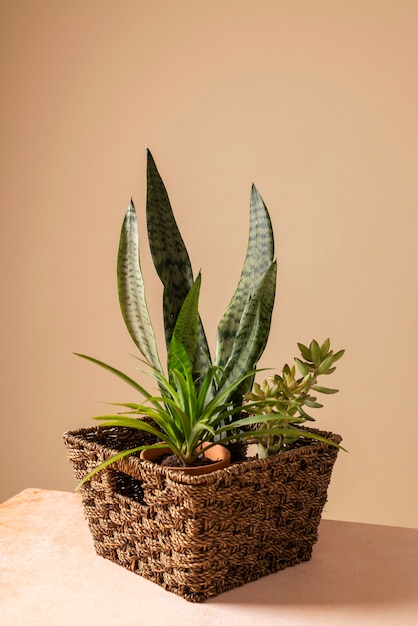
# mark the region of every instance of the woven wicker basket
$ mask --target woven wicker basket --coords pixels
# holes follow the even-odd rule
[[[266,460],[248,460],[203,476],[187,476],[133,456],[118,461],[97,474],[82,487],[83,504],[97,554],[109,559],[177,594],[189,601],[197,602],[284,568],[310,559],[338,449],[323,443],[314,441],[283,454],[273,456]],[[123,449],[155,442],[151,436],[136,430],[108,428],[83,429],[64,434],[64,439],[76,478],[80,480],[99,463]],[[338,443],[342,440],[338,435],[316,431]]]

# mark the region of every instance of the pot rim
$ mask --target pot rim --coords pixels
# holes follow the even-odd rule
[[[203,442],[199,447],[205,457],[213,461],[211,464],[206,465],[184,466],[186,467],[176,466],[164,466],[165,469],[179,471],[190,475],[201,475],[211,473],[219,469],[223,469],[229,466],[230,462],[230,454],[229,450],[220,444],[211,444],[211,442]],[[140,460],[152,462],[159,457],[168,452],[173,452],[168,446],[164,448],[150,448],[142,450],[140,454]]]

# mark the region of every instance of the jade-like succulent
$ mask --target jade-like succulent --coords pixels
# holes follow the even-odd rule
[[[259,416],[259,422],[246,440],[258,444],[258,451],[260,458],[264,458],[270,454],[283,451],[303,436],[322,439],[314,434],[300,431],[299,426],[305,422],[315,420],[304,410],[323,407],[311,392],[326,394],[334,394],[339,390],[318,385],[317,381],[319,376],[332,374],[336,370],[335,363],[344,355],[344,349],[335,353],[330,348],[330,340],[326,339],[321,345],[314,339],[308,347],[301,343],[297,343],[302,358],[294,358],[302,377],[296,377],[296,366],[285,365],[280,373],[266,379],[261,384],[255,383],[251,392],[246,394],[245,398],[251,405],[250,410],[252,414]]]

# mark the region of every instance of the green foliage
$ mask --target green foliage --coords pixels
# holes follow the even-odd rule
[[[154,333],[150,318],[146,301],[144,284],[140,262],[137,217],[132,199],[123,222],[120,238],[117,265],[118,289],[119,298],[122,314],[127,328],[133,340],[143,355],[151,365],[162,372]]]
[[[198,387],[195,383],[189,352],[194,352],[193,344],[197,342],[198,314],[198,301],[201,281],[199,275],[185,299],[177,319],[168,348],[168,376],[164,375],[158,368],[152,367],[149,373],[158,383],[160,395],[153,395],[130,377],[103,362],[86,355],[77,354],[81,357],[95,363],[121,378],[144,397],[145,401],[140,404],[134,402],[117,404],[124,409],[121,413],[95,417],[104,426],[114,426],[134,428],[151,434],[165,443],[185,466],[193,463],[200,453],[200,443],[213,440],[218,431],[225,433],[220,425],[229,419],[232,414],[243,411],[243,406],[233,407],[227,402],[228,398],[246,377],[253,376],[253,371],[248,372],[213,395],[212,389],[223,369],[218,366],[211,366]],[[94,468],[83,480],[79,486],[109,464],[123,457],[143,449],[153,447],[161,447],[161,443],[149,446],[142,446],[122,452]],[[136,416],[149,416],[151,423],[144,421]],[[223,434],[224,438],[228,440],[227,435]]]
[[[281,373],[252,388],[257,365],[268,340],[275,297],[277,265],[274,259],[274,242],[271,221],[266,207],[254,184],[251,190],[249,231],[247,251],[238,285],[218,326],[215,356],[213,363],[198,309],[201,280],[200,273],[194,281],[189,256],[175,219],[166,189],[151,154],[147,150],[147,192],[146,211],[147,233],[154,266],[163,286],[163,315],[167,354],[167,374],[163,368],[158,354],[156,340],[147,305],[140,260],[137,216],[132,199],[125,215],[120,235],[117,266],[118,293],[122,314],[129,333],[150,368],[147,372],[158,384],[158,392],[152,393],[127,375],[102,361],[83,354],[77,355],[115,374],[142,396],[141,401],[118,404],[122,412],[95,417],[103,425],[135,428],[151,434],[163,442],[122,451],[95,468],[80,484],[111,463],[145,448],[168,446],[184,465],[192,463],[200,453],[199,445],[203,442],[225,442],[249,438],[259,443],[261,455],[283,450],[300,435],[299,424],[311,419],[304,409],[321,406],[310,392],[331,393],[337,391],[316,385],[318,376],[333,373],[335,362],[344,352],[332,353],[328,339],[320,346],[315,340],[307,347],[299,343],[302,359],[295,359],[303,378],[296,378],[295,367],[285,366]],[[312,437],[335,444],[312,434],[304,433],[304,437]],[[142,420],[138,416],[148,416],[149,420]]]
[[[193,284],[193,273],[188,253],[176,222],[165,186],[149,150],[147,150],[147,189],[146,212],[148,239],[155,268],[164,288],[163,295],[163,312],[165,336],[167,348],[170,342],[177,318],[185,298]],[[209,348],[201,321],[199,319],[199,339],[195,354],[192,360],[194,370],[203,373],[207,370],[211,363]]]
[[[107,364],[86,355],[78,355],[100,366],[122,379],[142,395],[145,401],[140,404],[132,403],[122,405],[130,413],[98,417],[104,425],[130,426],[161,437],[185,465],[196,458],[198,442],[212,440],[218,431],[238,418],[242,408],[243,394],[251,388],[257,363],[265,347],[269,333],[276,286],[276,263],[273,259],[274,243],[270,217],[262,199],[254,185],[251,190],[249,235],[246,258],[237,288],[218,328],[215,360],[213,364],[198,308],[201,280],[200,273],[195,282],[188,253],[175,219],[166,189],[151,153],[147,149],[147,193],[146,210],[147,232],[152,257],[156,271],[163,284],[163,315],[167,354],[167,375],[165,374],[159,358],[155,336],[147,305],[140,260],[138,226],[135,208],[132,199],[125,215],[120,235],[117,265],[118,292],[122,314],[129,333],[151,370],[151,375],[158,383],[159,395],[153,395],[131,378]],[[132,414],[150,416],[153,425],[139,419]],[[223,432],[224,439],[230,438],[230,431]],[[118,453],[118,459],[133,451]]]
[[[218,326],[215,362],[226,370],[224,384],[252,368],[257,363],[263,352],[268,339],[275,296],[277,265],[273,260],[274,248],[273,232],[269,215],[265,205],[254,184],[251,191],[250,210],[250,225],[247,252],[239,282],[227,309]],[[244,387],[240,390],[241,395],[251,388],[252,380],[247,377]]]
[[[334,364],[344,355],[344,349],[335,353],[330,348],[330,340],[326,339],[320,346],[316,340],[312,340],[308,347],[300,343],[298,345],[302,358],[294,358],[302,377],[297,377],[295,366],[290,367],[286,363],[280,373],[266,379],[260,384],[255,383],[251,392],[245,395],[246,400],[251,404],[251,412],[258,417],[257,429],[254,430],[249,438],[258,444],[259,454],[263,459],[269,454],[283,451],[300,438],[301,434],[298,426],[307,421],[315,421],[305,410],[324,406],[317,401],[317,397],[311,394],[312,391],[324,394],[332,394],[337,393],[337,389],[317,385],[318,376],[329,375],[334,372],[336,368]],[[313,438],[320,438],[314,434]]]
[[[241,387],[233,386],[234,391],[229,399],[233,404],[240,405],[243,394],[251,388],[253,378],[244,375],[254,369],[265,348],[269,334],[276,287],[276,263],[273,259],[274,245],[272,228],[269,214],[261,197],[253,184],[250,201],[250,225],[247,252],[241,276],[236,290],[218,328],[214,365],[224,373],[213,381],[211,392],[215,394],[241,378]],[[193,273],[188,253],[176,222],[165,186],[158,171],[151,153],[147,150],[147,196],[146,211],[148,238],[155,269],[163,284],[163,313],[166,344],[168,348],[183,303],[193,284]],[[156,369],[163,371],[158,357],[154,333],[148,312],[139,258],[139,244],[137,220],[134,206],[131,200],[123,225],[120,239],[118,265],[119,298],[124,319],[132,338],[147,361]],[[212,365],[212,361],[203,326],[199,317],[194,355],[187,351],[192,364],[195,382],[199,385]],[[189,341],[184,335],[183,341]]]

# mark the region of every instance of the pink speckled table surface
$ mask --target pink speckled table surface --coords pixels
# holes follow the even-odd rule
[[[418,624],[418,530],[374,525],[323,520],[320,526],[320,538],[314,549],[312,560],[227,592],[202,604],[191,604],[144,579],[96,555],[78,494],[37,489],[27,489],[0,505],[0,621],[1,625],[108,626],[150,624],[154,626],[268,626],[367,625],[414,626]]]

